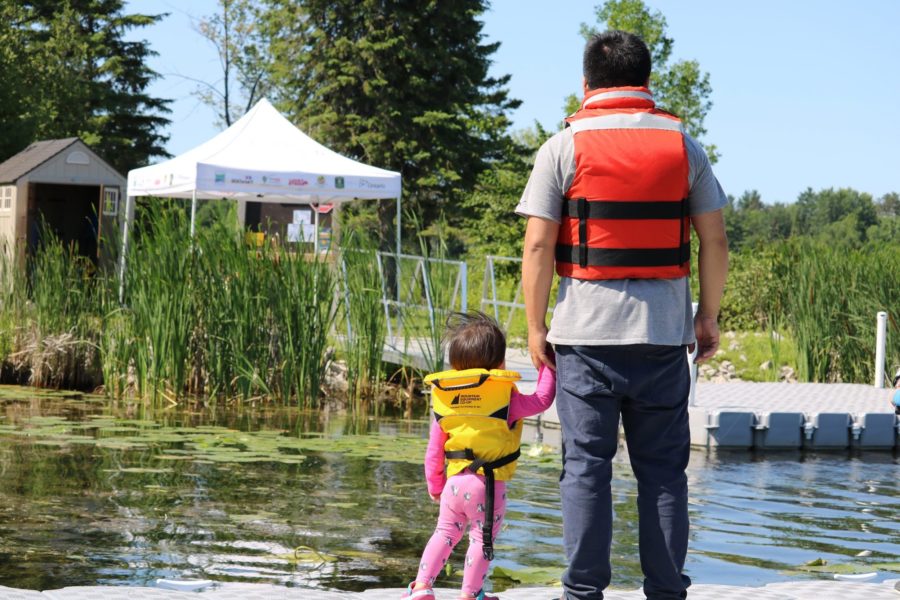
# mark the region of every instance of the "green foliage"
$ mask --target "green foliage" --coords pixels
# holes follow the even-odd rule
[[[377,242],[361,231],[351,231],[343,241],[340,254],[342,303],[340,312],[345,326],[339,331],[344,337],[344,354],[348,368],[348,381],[350,397],[356,400],[375,397],[381,386],[383,378],[383,351],[386,338],[387,323],[382,300],[382,284],[377,262]]]
[[[744,251],[731,253],[728,277],[720,311],[720,328],[725,331],[756,331],[769,326],[768,319],[773,312],[777,297],[774,293],[783,282],[777,279],[773,270],[773,265],[777,255],[777,250],[770,246],[751,247]],[[695,267],[693,274],[695,281],[697,276]]]
[[[125,41],[125,31],[151,25],[162,17],[139,14],[124,14],[123,0],[33,0],[19,3],[3,2],[0,8],[0,67],[11,95],[0,110],[3,123],[13,123],[0,142],[0,159],[6,158],[35,140],[79,136],[122,173],[147,162],[150,156],[166,156],[163,144],[167,138],[159,132],[168,122],[162,115],[168,112],[167,101],[151,97],[144,91],[156,74],[145,65],[146,59],[153,54],[146,41]]]
[[[797,239],[778,245],[773,266],[777,285],[770,290],[778,298],[772,310],[792,333],[797,345],[799,379],[807,381],[871,382],[873,378],[875,339],[875,316],[878,311],[888,311],[889,326],[887,360],[889,365],[900,364],[900,252],[899,246],[868,247],[863,250],[849,250],[819,241]]]
[[[251,0],[219,0],[217,12],[201,19],[197,29],[216,49],[222,69],[221,76],[216,83],[202,82],[196,93],[201,100],[214,108],[221,125],[229,126],[252,107],[260,98],[265,97],[267,89],[266,67],[263,55],[264,45],[260,37],[257,18],[256,3]]]
[[[782,203],[765,204],[756,190],[747,191],[735,202],[732,198],[724,210],[726,229],[732,250],[757,248],[778,241],[799,237],[813,238],[828,244],[850,249],[861,249],[870,242],[878,244],[900,243],[900,236],[893,206],[894,194],[886,194],[879,203],[874,203],[870,195],[849,188],[837,189],[830,188],[817,191],[809,189],[800,194],[796,203],[787,205]]]
[[[479,174],[506,150],[507,112],[520,104],[508,98],[506,87],[509,76],[491,77],[488,69],[498,43],[485,43],[480,16],[487,7],[483,0],[450,2],[401,0],[309,0],[299,3],[276,0],[265,0],[258,16],[269,59],[268,73],[277,105],[305,132],[341,154],[404,174],[404,198],[414,207],[426,227],[475,186]],[[382,245],[391,245],[393,208],[381,203],[380,216]]]
[[[125,307],[119,307],[117,274],[98,271],[71,246],[64,245],[46,231],[41,246],[29,262],[30,284],[24,294],[25,282],[9,254],[0,267],[4,285],[0,290],[0,323],[19,323],[8,336],[0,336],[0,360],[11,370],[39,385],[90,387],[104,383],[108,395],[119,398],[134,392],[140,397],[177,401],[191,394],[216,399],[269,397],[306,406],[316,406],[334,315],[334,273],[322,260],[270,245],[251,249],[233,224],[199,229],[193,242],[189,239],[187,215],[182,208],[143,207],[141,230],[129,247]]]
[[[607,29],[628,31],[640,36],[650,49],[653,67],[650,84],[657,106],[680,116],[688,133],[697,140],[702,140],[707,131],[704,125],[705,118],[712,105],[710,98],[712,91],[708,73],[703,72],[697,60],[670,61],[675,41],[667,35],[667,23],[664,15],[659,11],[652,10],[641,0],[608,0],[596,8],[597,20]],[[704,146],[711,162],[715,163],[719,155],[714,145],[705,142]],[[581,34],[587,39],[600,31],[595,27],[582,23]]]
[[[878,218],[875,206],[871,195],[848,188],[836,189],[830,188],[815,193],[810,187],[797,198],[793,234],[816,236],[830,243],[842,243],[858,249],[865,242],[868,228],[877,224]]]

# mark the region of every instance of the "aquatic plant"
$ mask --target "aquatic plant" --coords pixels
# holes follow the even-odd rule
[[[344,239],[340,253],[341,305],[342,325],[337,328],[343,342],[343,353],[347,362],[349,394],[358,404],[363,398],[376,398],[383,380],[383,351],[387,332],[385,308],[382,301],[382,279],[379,273],[376,245],[361,232],[353,232]]]
[[[789,328],[796,342],[798,375],[802,381],[870,383],[874,376],[875,332],[875,316],[878,311],[888,311],[889,325],[887,358],[890,365],[900,362],[900,253],[896,247],[870,247],[863,250],[846,250],[807,240],[800,239],[787,242],[778,247],[771,267],[780,285],[771,291],[777,295],[777,302],[773,310],[778,320]]]

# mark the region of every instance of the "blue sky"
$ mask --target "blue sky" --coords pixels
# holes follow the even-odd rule
[[[696,59],[711,78],[713,107],[706,119],[706,140],[717,145],[722,157],[714,169],[726,192],[739,196],[746,189],[758,189],[765,202],[793,202],[804,188],[852,187],[878,196],[900,189],[900,119],[894,116],[900,97],[900,38],[895,29],[900,19],[900,1],[765,0],[742,2],[731,0],[646,0],[647,4],[665,15],[676,59]],[[490,11],[483,16],[486,38],[502,42],[493,66],[495,74],[511,73],[510,94],[524,102],[512,116],[516,128],[529,126],[536,120],[551,129],[560,121],[565,96],[580,89],[582,39],[578,33],[581,22],[596,24],[594,0],[494,0]],[[148,40],[159,55],[150,64],[162,77],[153,84],[151,94],[173,99],[168,151],[177,155],[216,134],[214,114],[192,94],[198,85],[189,78],[215,82],[221,72],[212,46],[192,30],[191,21],[215,11],[216,0],[130,0],[129,12],[171,13],[163,22],[134,34]]]

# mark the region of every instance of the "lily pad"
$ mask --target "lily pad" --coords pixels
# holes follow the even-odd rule
[[[517,570],[507,569],[498,566],[493,569],[491,576],[493,580],[504,580],[511,583],[534,585],[559,585],[560,581],[561,569],[552,569],[536,567]]]

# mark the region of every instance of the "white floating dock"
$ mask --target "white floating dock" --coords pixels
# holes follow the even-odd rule
[[[860,384],[774,383],[732,382],[728,383],[697,383],[695,403],[690,408],[692,445],[709,448],[839,450],[853,448],[868,450],[890,450],[900,446],[900,422],[891,405],[892,390]],[[506,368],[523,374],[518,388],[526,393],[534,392],[537,372],[524,350],[511,348],[507,353]],[[558,426],[559,420],[554,405],[541,416],[541,423],[552,427]],[[551,443],[555,436],[549,435]]]
[[[403,590],[399,588],[372,589],[357,593],[282,587],[264,584],[225,583],[199,592],[184,592],[145,587],[79,586],[41,592],[0,587],[0,600],[171,600],[196,598],[218,600],[398,600]],[[900,597],[895,589],[898,579],[874,583],[862,583],[820,580],[773,583],[758,587],[747,587],[701,584],[690,586],[688,595],[691,600],[827,600],[895,600]],[[501,600],[548,600],[559,597],[561,589],[557,587],[527,587],[495,593]],[[644,600],[641,590],[626,591],[609,590],[604,592],[606,600]],[[458,598],[459,591],[455,589],[436,588],[436,600],[449,600]]]

